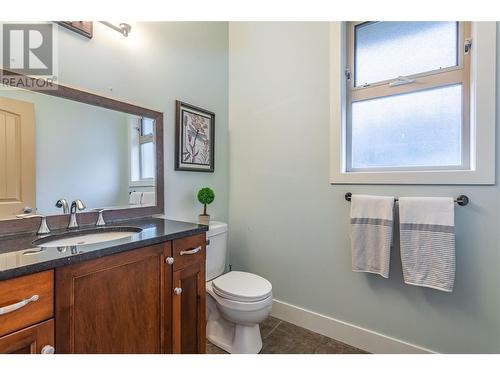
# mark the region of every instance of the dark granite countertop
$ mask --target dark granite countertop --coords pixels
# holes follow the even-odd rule
[[[47,235],[40,236],[33,233],[26,233],[0,237],[0,281],[84,261],[141,247],[147,246],[208,231],[208,226],[159,218],[149,217],[151,218],[132,219],[111,223],[101,228],[118,227],[124,230],[128,227],[139,228],[143,230],[129,237],[98,243],[63,247],[44,247],[43,244],[36,246],[33,242],[49,236],[68,233],[68,230],[56,230]],[[84,226],[79,230],[91,232],[103,230],[93,226]]]

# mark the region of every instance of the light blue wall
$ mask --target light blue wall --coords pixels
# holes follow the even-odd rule
[[[229,50],[230,208],[229,235],[230,261],[235,269],[244,269],[261,275],[272,281],[274,298],[435,351],[449,353],[500,352],[500,186],[355,186],[329,185],[329,25],[325,23],[230,23]],[[472,200],[468,207],[456,207],[456,242],[457,265],[455,291],[448,293],[403,284],[399,252],[396,247],[392,252],[390,276],[388,280],[375,275],[352,273],[348,222],[349,205],[343,198],[346,192],[391,195],[454,196],[465,193]],[[497,144],[500,144],[500,131],[497,131]],[[500,176],[500,161],[495,169]]]
[[[227,221],[228,203],[228,153],[227,118],[228,106],[227,61],[228,24],[223,22],[156,22],[132,23],[132,31],[127,39],[100,23],[94,22],[94,37],[90,40],[61,27],[58,34],[58,49],[59,81],[64,84],[164,112],[164,134],[165,208],[167,218],[191,221],[196,221],[201,208],[196,199],[196,190],[204,186],[212,186],[216,193],[216,199],[209,209],[215,219]],[[175,99],[181,100],[212,111],[216,113],[215,173],[174,172]]]

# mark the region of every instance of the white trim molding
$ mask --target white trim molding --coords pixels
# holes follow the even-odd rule
[[[277,318],[307,329],[374,354],[434,354],[434,351],[391,337],[339,320],[296,306],[274,299],[271,315]]]
[[[496,22],[472,22],[470,131],[471,135],[470,152],[470,169],[464,170],[390,171],[362,171],[352,172],[346,170],[345,156],[346,112],[346,82],[345,78],[346,56],[346,27],[345,22],[331,22],[330,27],[330,184],[434,184],[457,185],[495,185],[495,174],[496,78]]]

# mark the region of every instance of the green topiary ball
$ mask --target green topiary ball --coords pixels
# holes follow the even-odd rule
[[[200,189],[197,195],[198,201],[202,204],[207,205],[213,202],[215,198],[215,196],[214,192],[211,188],[207,187],[203,187],[205,188]]]

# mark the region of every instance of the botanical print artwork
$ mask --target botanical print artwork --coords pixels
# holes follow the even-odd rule
[[[176,119],[175,134],[176,138],[175,145],[175,170],[185,171],[208,172],[214,172],[215,168],[214,154],[215,146],[215,113],[205,109],[189,104],[180,101],[176,101]]]
[[[188,164],[193,164],[210,165],[210,123],[211,119],[202,115],[188,111],[183,110],[182,121],[183,134],[182,157],[182,162]]]

